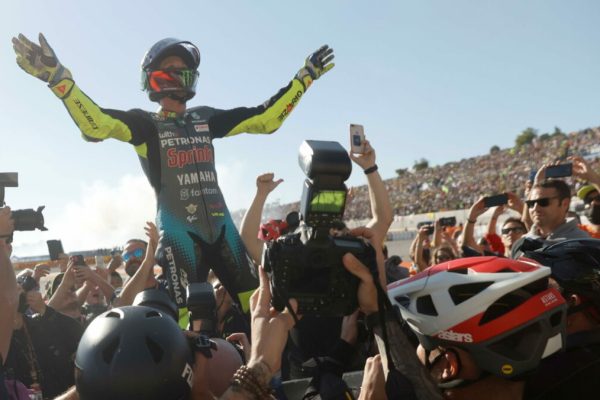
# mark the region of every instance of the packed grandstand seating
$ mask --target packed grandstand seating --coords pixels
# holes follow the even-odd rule
[[[544,139],[536,138],[531,144],[500,150],[483,155],[451,162],[417,171],[408,171],[400,176],[384,180],[389,193],[395,216],[403,216],[442,211],[468,208],[482,194],[492,194],[510,191],[522,196],[526,181],[529,177],[531,170],[556,159],[557,155],[581,155],[590,161],[594,169],[598,169],[600,152],[600,126]],[[370,218],[370,210],[367,185],[352,188],[353,199],[345,210],[346,220],[362,220]],[[263,219],[281,219],[291,211],[298,210],[299,202],[285,204],[273,203],[265,205]],[[234,221],[239,225],[245,210],[234,212]],[[580,183],[572,182],[574,191]]]

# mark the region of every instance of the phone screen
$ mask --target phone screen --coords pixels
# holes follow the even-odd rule
[[[47,243],[49,255],[51,260],[58,260],[59,255],[63,253],[64,253],[61,240],[48,240]]]
[[[356,154],[360,154],[364,153],[364,139],[365,141],[364,133],[364,129],[362,125],[354,124],[350,124],[350,138],[351,152]]]
[[[486,208],[503,205],[508,203],[508,196],[505,192],[504,194],[502,194],[486,197],[484,199],[484,205]]]
[[[572,163],[568,163],[566,164],[562,164],[546,168],[545,175],[546,178],[550,178],[567,177],[572,175]]]

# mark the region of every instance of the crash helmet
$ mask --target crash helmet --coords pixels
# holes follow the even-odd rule
[[[155,308],[143,306],[127,306],[112,309],[96,317],[85,331],[78,345],[75,360],[75,381],[78,394],[82,400],[168,399],[176,400],[186,399],[190,392],[193,380],[193,354],[183,333],[172,316]]]
[[[511,378],[536,368],[540,360],[564,348],[566,335],[566,303],[557,289],[549,286],[550,269],[532,261],[520,261],[498,257],[473,257],[454,260],[431,267],[407,279],[395,282],[388,286],[388,295],[392,303],[398,307],[401,315],[415,333],[425,350],[432,350],[437,347],[458,347],[469,353],[481,369],[501,377]]]
[[[561,241],[534,251],[528,251],[524,253],[523,257],[534,260],[550,268],[552,277],[564,292],[565,297],[570,294],[577,294],[584,297],[588,301],[592,302],[596,309],[600,311],[600,239],[585,238]]]
[[[164,97],[173,97],[185,102],[195,96],[195,89],[199,74],[197,70],[200,63],[200,53],[197,47],[190,42],[174,38],[167,38],[159,41],[152,46],[146,53],[143,58],[141,63],[142,73],[142,89],[147,92],[151,101],[158,101]],[[188,68],[175,68],[159,69],[160,62],[170,56],[177,56],[181,58]]]

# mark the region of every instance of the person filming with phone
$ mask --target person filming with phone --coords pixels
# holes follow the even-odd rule
[[[566,164],[556,165],[546,164],[538,170],[524,209],[529,215],[533,223],[528,233],[526,234],[513,245],[511,257],[516,258],[522,254],[521,248],[526,238],[540,241],[545,245],[570,239],[589,238],[588,233],[580,229],[575,219],[566,220],[571,200],[571,190],[569,186],[564,180],[556,178],[557,172],[570,176],[572,172],[572,164]]]
[[[587,232],[591,237],[600,239],[600,176],[583,158],[575,156],[570,159],[573,164],[573,176],[587,183],[577,191],[577,195],[584,203],[585,207],[584,212],[589,222],[588,224],[583,224],[578,227]]]

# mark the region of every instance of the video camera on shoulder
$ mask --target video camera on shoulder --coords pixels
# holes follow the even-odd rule
[[[345,269],[341,260],[344,254],[351,253],[373,271],[377,270],[374,248],[361,239],[350,236],[332,236],[332,227],[342,219],[345,207],[347,189],[344,183],[350,175],[352,167],[346,150],[337,142],[308,140],[301,145],[299,153],[299,165],[307,177],[304,184],[300,208],[301,223],[295,231],[265,244],[262,264],[270,277],[273,307],[281,312],[289,303],[289,299],[293,298],[298,301],[298,313],[306,315],[337,316],[350,314],[357,309],[357,291],[359,280]]]
[[[12,218],[14,221],[14,231],[29,231],[37,229],[44,231],[48,230],[44,225],[44,219],[42,212],[45,206],[39,206],[35,212],[33,209],[12,210]],[[4,206],[5,187],[18,187],[18,173],[13,172],[11,173],[0,173],[0,207]]]

